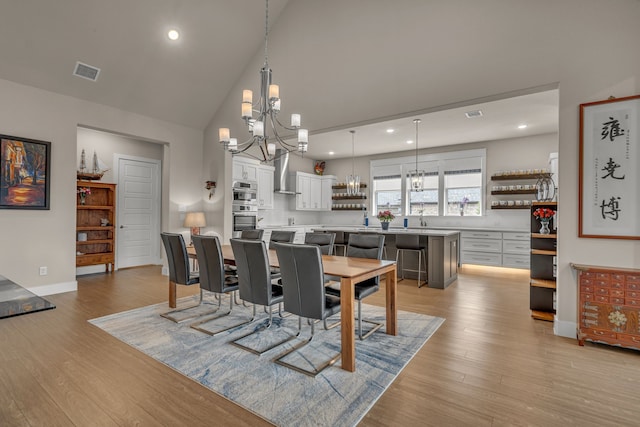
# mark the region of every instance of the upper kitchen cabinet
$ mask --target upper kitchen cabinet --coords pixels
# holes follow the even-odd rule
[[[252,159],[238,157],[234,157],[233,162],[232,174],[233,180],[253,181],[257,181],[257,197],[258,209],[262,210],[273,209],[274,205],[274,166],[262,165],[257,161]]]
[[[257,172],[258,189],[257,193],[258,209],[263,210],[274,209],[274,167],[265,165],[259,165]]]
[[[295,206],[296,210],[326,211],[331,210],[331,187],[335,179],[335,176],[322,176],[301,172],[297,172],[291,178],[295,179],[296,189],[296,199]]]
[[[239,180],[258,181],[258,169],[260,165],[257,161],[251,159],[239,157],[234,157],[233,160],[232,176],[234,180]]]

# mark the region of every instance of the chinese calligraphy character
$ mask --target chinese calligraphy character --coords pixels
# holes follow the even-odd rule
[[[614,138],[624,135],[624,130],[620,128],[620,124],[619,120],[612,118],[614,117],[609,117],[610,121],[603,123],[601,135],[603,140],[608,137],[611,142],[613,142]]]
[[[611,197],[607,204],[605,200],[603,200],[600,206],[601,210],[602,218],[605,219],[611,219],[617,221],[619,217],[619,213],[621,210],[619,207],[619,203],[620,197]]]
[[[610,156],[610,158],[608,162],[604,168],[602,168],[603,171],[607,171],[608,172],[606,175],[602,176],[602,180],[610,176],[611,178],[621,180],[625,178],[625,175],[622,175],[622,177],[616,177],[615,174],[615,170],[620,167],[620,165],[614,162]]]

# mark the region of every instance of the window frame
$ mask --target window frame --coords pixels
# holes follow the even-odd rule
[[[418,155],[418,163],[437,163],[438,175],[438,217],[452,216],[446,214],[445,168],[448,160],[479,159],[480,163],[481,182],[480,187],[480,201],[481,207],[479,216],[485,216],[487,207],[486,202],[486,148],[427,154]],[[419,215],[409,215],[409,192],[407,186],[407,175],[409,171],[415,169],[416,160],[415,156],[408,156],[373,160],[370,163],[370,171],[372,194],[370,208],[372,213],[376,214],[375,180],[376,172],[383,169],[384,173],[378,172],[378,176],[400,175],[401,181],[400,189],[401,193],[401,216],[412,217]]]

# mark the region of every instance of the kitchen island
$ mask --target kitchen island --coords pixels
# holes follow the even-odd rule
[[[323,226],[314,228],[316,232],[342,231],[347,235],[351,233],[372,233],[385,234],[386,259],[395,259],[396,253],[395,236],[399,234],[411,234],[420,236],[420,240],[427,248],[427,285],[432,288],[444,289],[457,279],[460,232],[456,230],[415,228],[390,228],[386,231],[376,227]],[[405,255],[407,266],[399,265],[397,270],[399,275],[403,266],[409,269],[417,270],[417,255],[413,258],[411,253]],[[404,277],[417,278],[417,273],[407,272]]]

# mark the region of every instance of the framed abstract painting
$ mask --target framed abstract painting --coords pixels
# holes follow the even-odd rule
[[[50,142],[5,135],[0,135],[0,209],[35,209],[46,210],[50,209],[50,168],[51,146]]]
[[[621,98],[616,98],[580,105],[580,153],[579,176],[579,237],[618,239],[640,239],[640,192],[638,188],[640,181],[640,136],[638,132],[640,125],[640,95]]]

